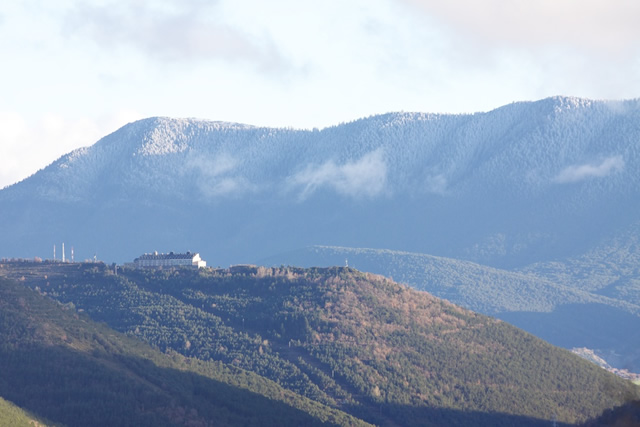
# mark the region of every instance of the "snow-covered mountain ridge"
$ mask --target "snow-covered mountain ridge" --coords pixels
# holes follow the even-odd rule
[[[23,223],[27,211],[30,225],[21,225],[31,233],[41,226],[43,211],[60,212],[59,220],[51,213],[46,228],[36,239],[57,239],[55,235],[68,234],[84,240],[77,230],[91,228],[85,217],[123,216],[117,223],[124,229],[133,227],[134,219],[154,216],[161,225],[169,220],[163,216],[169,211],[174,222],[186,214],[203,223],[166,232],[185,241],[194,240],[191,233],[223,229],[231,241],[217,241],[218,246],[232,246],[249,258],[271,249],[282,250],[315,244],[386,248],[457,257],[492,263],[517,254],[519,266],[565,254],[576,255],[608,229],[619,229],[636,220],[640,185],[640,101],[594,101],[575,98],[556,97],[534,102],[515,103],[484,113],[457,115],[417,113],[387,113],[319,130],[278,129],[194,119],[150,118],[128,124],[89,147],[73,151],[27,179],[0,191],[0,205],[4,208],[6,223]],[[94,248],[118,261],[110,236],[96,237],[90,241]],[[144,252],[154,240],[143,224],[134,227],[142,240],[130,253]],[[23,247],[29,255],[35,246],[16,234],[19,244],[0,247],[2,254],[11,255],[9,248]],[[272,241],[274,233],[292,226],[294,235]],[[229,224],[248,233],[231,236]],[[67,209],[76,210],[74,215],[62,212]],[[311,231],[305,224],[318,223]],[[259,207],[261,216],[251,214]],[[213,211],[216,223],[210,226]]]
[[[283,197],[302,199],[319,190],[328,190],[350,198],[371,198],[402,194],[418,197],[427,194],[455,197],[498,191],[513,197],[530,197],[568,185],[581,185],[580,197],[589,197],[593,192],[628,191],[638,187],[638,146],[640,107],[638,101],[607,102],[557,97],[531,103],[512,104],[487,113],[468,115],[441,115],[414,113],[390,113],[316,131],[264,128],[236,124],[190,119],[151,118],[129,124],[91,146],[70,153],[39,173],[9,192],[23,188],[31,195],[35,191],[42,197],[75,200],[95,196],[98,183],[110,182],[124,190],[155,190],[163,195],[168,191],[188,197],[216,199],[254,193],[267,192]]]

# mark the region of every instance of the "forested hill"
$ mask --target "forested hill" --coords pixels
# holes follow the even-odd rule
[[[46,423],[29,414],[22,409],[5,400],[0,397],[0,426],[23,427],[46,427],[53,424]]]
[[[15,282],[0,277],[0,426],[134,426],[280,426],[284,425],[353,426],[367,424],[336,409],[330,408],[295,394],[260,376],[223,363],[186,358],[174,352],[161,353],[138,340],[127,337],[76,312],[70,305],[62,306]]]
[[[268,265],[327,266],[348,263],[358,269],[384,275],[469,309],[500,318],[554,344],[568,349],[586,347],[593,350],[616,368],[640,373],[640,295],[639,276],[640,254],[637,235],[631,235],[617,239],[578,259],[531,265],[521,271],[509,271],[466,261],[401,251],[319,246],[300,249],[262,260]]]
[[[547,425],[556,417],[562,423],[577,423],[598,415],[604,410],[638,397],[637,387],[566,351],[556,348],[504,322],[471,312],[434,297],[383,278],[348,268],[319,269],[246,267],[224,269],[147,271],[118,268],[118,273],[102,264],[6,263],[0,270],[0,274],[19,281],[118,330],[140,338],[158,348],[207,361],[219,361],[266,376],[292,391],[375,424],[390,425]]]
[[[604,238],[640,222],[640,100],[612,102],[556,97],[533,102],[514,103],[488,112],[465,115],[414,113],[387,113],[320,130],[274,129],[196,119],[149,118],[129,124],[89,146],[69,153],[23,181],[0,191],[0,257],[51,258],[53,244],[64,242],[75,247],[76,259],[100,259],[122,263],[148,251],[197,250],[215,266],[254,261],[264,256],[311,245],[382,248],[458,258],[501,267],[513,267],[584,254]]]

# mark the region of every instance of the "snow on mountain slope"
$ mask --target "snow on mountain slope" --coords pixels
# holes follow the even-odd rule
[[[195,177],[214,179],[214,186],[231,175],[262,190],[273,191],[278,184],[299,193],[325,187],[339,192],[342,184],[357,187],[359,175],[370,173],[380,180],[388,192],[454,194],[478,189],[477,180],[516,194],[535,194],[555,186],[589,181],[593,188],[611,189],[637,182],[637,174],[623,174],[627,167],[637,168],[638,148],[632,142],[638,134],[639,105],[637,101],[615,102],[598,102],[569,98],[551,98],[539,102],[514,104],[486,113],[453,116],[413,113],[390,113],[314,132],[286,129],[257,128],[244,125],[188,119],[151,118],[132,123],[104,138],[91,147],[78,150],[64,156],[38,176],[42,184],[59,187],[100,179],[99,173],[106,170],[125,174],[115,177],[128,185],[148,186],[167,176],[193,184]],[[369,168],[383,169],[387,174],[373,175]],[[78,193],[75,188],[68,188],[69,195]]]
[[[110,259],[122,261],[122,252],[115,249],[133,228],[138,241],[125,256],[150,249],[147,245],[169,245],[172,238],[199,243],[226,262],[240,253],[250,260],[261,254],[315,244],[380,247],[460,257],[482,262],[524,265],[566,254],[575,255],[613,229],[619,229],[638,216],[640,101],[609,102],[557,97],[534,102],[513,103],[490,112],[467,115],[447,115],[416,113],[387,113],[320,130],[275,129],[194,119],[149,118],[127,125],[90,146],[67,154],[31,177],[0,192],[7,238],[0,246],[0,256],[20,248],[20,255],[43,255],[38,248],[63,235],[90,245]],[[99,227],[123,230],[117,246],[112,232],[98,232]],[[166,227],[189,218],[175,230]],[[158,238],[158,229],[166,230],[164,241]],[[213,242],[201,236],[208,233],[217,240]]]

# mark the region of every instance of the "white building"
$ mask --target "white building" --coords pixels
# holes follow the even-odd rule
[[[190,252],[182,253],[177,253],[171,252],[167,254],[160,254],[157,252],[142,255],[134,260],[134,265],[138,268],[148,268],[171,267],[180,267],[189,266],[197,268],[201,268],[206,267],[206,261],[202,260],[199,254]]]

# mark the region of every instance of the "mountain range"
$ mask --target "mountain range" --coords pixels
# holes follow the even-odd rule
[[[319,130],[276,129],[191,119],[150,118],[129,124],[88,147],[73,151],[27,179],[0,191],[2,241],[0,251],[3,256],[50,257],[54,243],[74,246],[78,257],[125,262],[145,251],[198,250],[214,265],[236,263],[311,245],[327,245],[398,250],[464,259],[498,267],[517,267],[584,254],[603,239],[638,222],[640,101],[597,101],[558,97],[534,102],[514,103],[483,114],[453,115],[414,113],[391,113]]]
[[[600,101],[557,96],[533,102],[517,102],[488,112],[459,115],[416,113],[389,113],[317,130],[278,129],[194,119],[151,118],[129,124],[88,147],[71,152],[25,180],[0,190],[0,257],[51,258],[54,244],[61,258],[61,243],[74,248],[76,260],[97,258],[122,264],[145,252],[198,251],[212,266],[245,263],[328,265],[313,247],[346,248],[329,262],[342,265],[347,257],[360,268],[384,274],[468,307],[505,319],[563,347],[588,347],[601,351],[613,365],[639,370],[640,358],[634,344],[640,329],[638,251],[640,223],[640,100]],[[357,248],[371,248],[381,254],[404,254],[402,270],[389,259],[367,265],[350,254]]]

